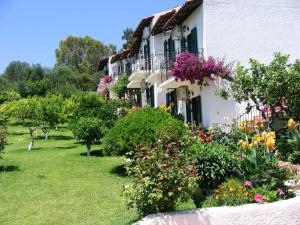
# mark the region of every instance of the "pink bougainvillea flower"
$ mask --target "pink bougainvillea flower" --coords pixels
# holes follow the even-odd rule
[[[253,198],[255,202],[259,203],[263,203],[265,199],[265,197],[264,196],[260,194],[256,194]]]
[[[250,181],[245,181],[244,183],[244,187],[252,187],[252,182]]]

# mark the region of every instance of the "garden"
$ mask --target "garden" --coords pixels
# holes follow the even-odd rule
[[[300,140],[300,97],[300,60],[289,64],[289,57],[278,53],[269,65],[262,64],[255,60],[251,60],[249,69],[239,66],[232,72],[230,66],[211,58],[205,61],[197,60],[193,55],[180,55],[172,75],[181,80],[185,79],[202,83],[206,79],[225,79],[231,83],[229,88],[216,93],[225,98],[231,97],[240,102],[247,102],[249,112],[254,107],[262,116],[251,120],[233,121],[224,120],[224,124],[216,124],[212,127],[197,126],[185,123],[181,118],[170,113],[171,109],[164,105],[158,109],[148,108],[141,109],[133,107],[131,101],[120,96],[120,100],[106,100],[96,94],[87,92],[67,97],[55,94],[22,97],[7,91],[5,100],[0,106],[0,185],[1,189],[0,202],[0,224],[130,224],[142,217],[154,213],[199,208],[242,205],[247,204],[265,204],[295,197],[294,189],[299,188]],[[193,71],[184,69],[191,64],[196,66]],[[125,91],[120,87],[120,93]]]

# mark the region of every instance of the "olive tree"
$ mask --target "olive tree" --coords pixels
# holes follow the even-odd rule
[[[89,158],[91,150],[91,147],[93,143],[100,140],[104,135],[106,128],[102,120],[98,118],[92,117],[82,117],[72,120],[72,121],[70,126],[76,139],[84,141],[86,145],[87,155]]]
[[[39,125],[42,131],[45,135],[45,140],[48,140],[48,137],[50,130],[56,127],[63,121],[64,113],[64,105],[63,107],[64,101],[62,97],[62,96],[51,95],[49,96],[44,97],[46,98],[41,98],[38,100],[37,109],[37,117]]]
[[[28,151],[31,151],[33,147],[34,141],[34,132],[35,132],[37,128],[39,123],[37,110],[39,105],[39,99],[36,97],[29,97],[31,98],[21,99],[17,101],[15,107],[14,116],[21,122],[23,126],[28,128],[31,140],[31,141],[28,147]]]

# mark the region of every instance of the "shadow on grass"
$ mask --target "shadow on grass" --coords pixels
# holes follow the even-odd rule
[[[112,174],[113,174],[123,177],[127,177],[127,173],[126,170],[125,165],[119,165],[115,167],[109,172]]]
[[[14,136],[28,135],[29,137],[29,132],[11,132],[10,134],[10,132],[7,134]]]
[[[51,134],[48,139],[49,140],[70,140],[75,139],[71,136],[61,135],[55,135],[51,136]],[[35,138],[38,140],[45,140],[45,136],[39,136]]]
[[[104,155],[102,151],[103,150],[92,150],[91,152],[91,156],[94,157],[103,157]],[[80,156],[85,156],[86,158],[87,154],[85,151],[84,153],[80,153]]]
[[[10,165],[8,166],[0,166],[0,173],[3,172],[9,172],[20,171],[19,167],[17,166]]]
[[[67,146],[59,147],[55,147],[55,149],[71,149],[76,148],[75,144],[74,146]]]

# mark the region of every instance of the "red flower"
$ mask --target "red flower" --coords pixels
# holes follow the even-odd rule
[[[201,131],[199,132],[199,136],[201,139],[205,139],[205,135],[203,131]]]
[[[208,135],[205,139],[206,142],[211,142],[211,137],[209,136]]]

